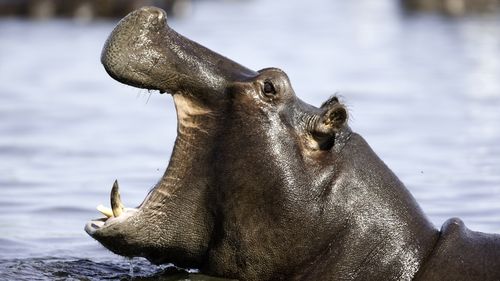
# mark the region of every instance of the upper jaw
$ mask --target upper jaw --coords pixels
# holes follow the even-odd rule
[[[154,79],[156,75],[154,75],[158,62],[166,60],[162,49],[157,43],[160,39],[165,31],[166,21],[166,15],[164,11],[160,9],[152,7],[145,7],[131,13],[119,22],[108,38],[103,48],[101,55],[101,61],[105,69],[111,77],[125,84],[141,88],[164,91],[161,86]]]
[[[145,7],[131,13],[119,22],[106,41],[101,56],[101,61],[110,76],[121,82],[132,86],[164,92],[175,93],[188,91],[193,94],[202,95],[209,93],[222,93],[231,82],[244,81],[257,75],[257,73],[190,40],[177,33],[167,25],[167,16],[163,10],[152,7]]]

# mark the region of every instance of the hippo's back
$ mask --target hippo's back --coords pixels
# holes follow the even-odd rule
[[[463,280],[471,281],[478,280],[484,281],[493,280],[500,280],[500,235],[475,232],[468,229],[460,219],[455,218],[447,220],[441,230],[440,237],[431,255],[424,263],[415,280],[452,280],[456,281]]]

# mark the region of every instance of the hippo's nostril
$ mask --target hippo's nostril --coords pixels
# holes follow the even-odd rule
[[[158,10],[154,13],[158,14],[156,16],[159,22],[160,21],[161,21],[165,19],[166,17],[165,13],[162,11],[158,11]]]
[[[152,13],[162,13],[163,11],[162,9],[152,6],[145,6],[140,9],[141,12]]]
[[[156,22],[162,23],[160,22],[162,22],[166,19],[166,15],[164,11],[157,9],[154,10],[150,12],[150,16],[156,20]]]
[[[166,20],[166,13],[161,9],[154,7],[145,7],[140,9],[140,13],[144,16],[151,21],[156,23],[160,23]]]

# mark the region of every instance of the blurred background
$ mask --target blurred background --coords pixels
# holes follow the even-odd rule
[[[121,278],[129,276],[129,262],[108,252],[83,232],[85,221],[100,216],[94,207],[101,203],[108,205],[109,192],[114,179],[120,180],[123,202],[129,206],[138,206],[166,168],[176,134],[175,112],[171,97],[122,85],[108,76],[99,62],[101,47],[118,20],[132,10],[144,5],[156,5],[169,11],[169,25],[182,34],[254,70],[272,66],[281,68],[287,72],[298,96],[305,101],[318,106],[331,95],[337,93],[349,107],[351,128],[363,135],[378,154],[408,187],[437,229],[448,218],[458,216],[472,229],[487,232],[500,232],[500,0],[357,0],[353,1],[329,0],[296,1],[232,0],[122,1],[0,0],[0,272],[6,280],[35,279],[39,280]],[[162,270],[139,259],[131,262],[136,276],[152,275]]]

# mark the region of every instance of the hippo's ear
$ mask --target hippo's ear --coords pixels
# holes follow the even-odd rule
[[[339,102],[337,97],[333,96],[324,103],[322,105],[320,109],[322,110],[311,132],[314,138],[318,143],[318,147],[322,150],[329,150],[334,144],[335,139],[335,135],[345,124],[348,118],[348,113],[344,105]]]

